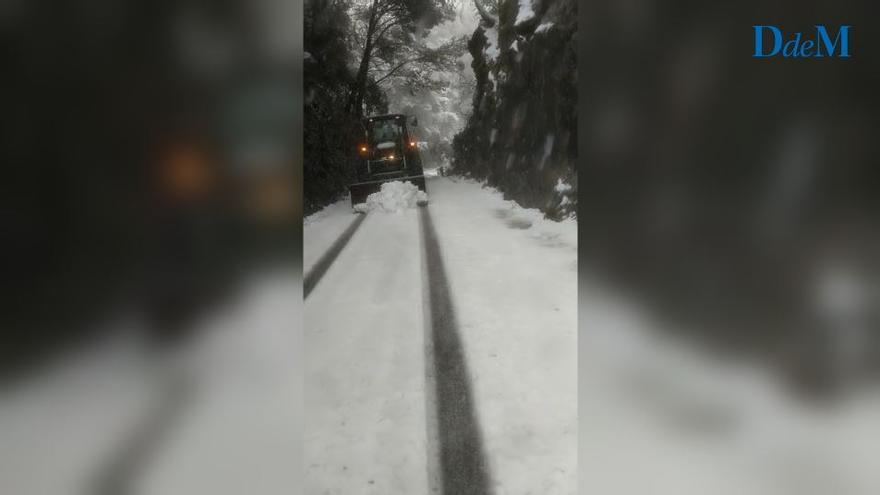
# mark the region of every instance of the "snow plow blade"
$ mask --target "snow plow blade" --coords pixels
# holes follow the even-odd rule
[[[367,197],[371,194],[380,191],[382,183],[399,181],[400,182],[410,182],[418,187],[419,190],[426,192],[425,176],[421,175],[419,176],[413,176],[393,178],[357,183],[350,186],[351,203],[353,207],[358,204],[366,202]]]

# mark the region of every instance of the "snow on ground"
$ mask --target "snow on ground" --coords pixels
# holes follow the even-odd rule
[[[425,390],[425,343],[423,326],[420,234],[416,209],[408,209],[394,215],[370,214],[309,296],[304,308],[306,361],[305,374],[305,493],[374,494],[415,494],[428,492],[428,453]],[[306,245],[313,241],[306,235]]]
[[[153,369],[128,336],[122,336],[89,349],[73,353],[37,374],[0,392],[0,493],[45,495],[90,493],[89,486],[116,448],[118,439],[124,437],[129,429],[140,421],[157,395],[158,383]]]
[[[186,396],[181,409],[169,419],[166,433],[147,440],[156,442],[156,450],[146,454],[127,480],[134,493],[150,495],[189,493],[238,494],[252,491],[269,494],[300,494],[301,436],[301,367],[299,335],[302,280],[297,272],[280,270],[251,280],[238,303],[205,319],[193,339],[169,353],[159,353],[144,344],[137,321],[114,323],[113,337],[70,354],[53,365],[0,393],[0,493],[42,495],[95,493],[97,480],[114,473],[111,467],[131,448],[132,440],[166,400],[169,384],[185,384]]]
[[[579,382],[581,493],[602,493],[676,495],[724,494],[785,495],[821,494],[864,495],[880,493],[880,473],[875,444],[880,435],[880,395],[872,391],[823,409],[793,401],[775,381],[771,373],[752,363],[722,362],[669,337],[652,318],[631,301],[607,291],[589,277],[582,281],[580,293]]]
[[[355,205],[354,209],[359,212],[364,213],[375,211],[389,213],[394,213],[406,209],[414,208],[420,203],[427,202],[427,194],[409,181],[403,182],[396,181],[383,183],[379,191],[368,196],[365,203]]]
[[[303,273],[309,273],[314,265],[340,235],[355,219],[356,215],[353,213],[350,198],[346,196],[340,200],[309,216],[304,219],[303,233],[304,237],[303,252]]]
[[[205,321],[203,334],[182,352],[193,387],[192,397],[156,457],[146,468],[132,488],[137,495],[194,494],[231,495],[244,493],[281,494],[307,493],[301,489],[303,423],[302,280],[298,273],[280,267],[251,281],[240,301]]]
[[[577,224],[572,220],[559,223],[545,220],[539,211],[522,208],[473,181],[431,176],[426,183],[432,201],[428,207],[437,231],[473,385],[475,402],[496,495],[576,494],[577,444],[577,260]],[[431,455],[426,420],[422,251],[417,209],[405,209],[397,215],[370,215],[310,296],[305,305],[307,362],[306,391],[306,486],[308,492],[405,494],[427,492],[436,455]],[[329,215],[308,226],[304,238],[306,249],[326,235],[321,229],[337,230]]]
[[[438,179],[427,183],[432,198],[431,209],[449,278],[463,343],[472,376],[478,418],[482,427],[496,494],[574,494],[577,490],[577,224],[573,219],[558,223],[544,219],[540,211],[521,208],[490,188],[482,188],[478,183],[459,179]]]

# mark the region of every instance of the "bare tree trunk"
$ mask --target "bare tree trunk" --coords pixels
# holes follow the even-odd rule
[[[355,114],[359,117],[363,117],[364,103],[366,90],[367,78],[372,48],[372,44],[369,40],[366,45],[355,83],[355,91],[354,106]]]
[[[378,23],[376,17],[378,2],[374,1],[371,10],[370,18],[367,31],[365,44],[358,72],[348,100],[348,111],[359,117],[363,116],[367,79],[373,46],[373,39]]]

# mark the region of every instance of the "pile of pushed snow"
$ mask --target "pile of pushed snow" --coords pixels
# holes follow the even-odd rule
[[[401,210],[415,207],[420,203],[427,203],[427,194],[409,181],[403,182],[396,181],[382,184],[380,191],[369,195],[365,203],[361,203],[354,206],[355,210],[362,213],[366,213],[370,211],[396,212]]]

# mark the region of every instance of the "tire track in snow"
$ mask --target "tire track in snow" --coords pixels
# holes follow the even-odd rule
[[[331,246],[328,250],[315,264],[308,274],[304,277],[303,296],[305,300],[329,268],[366,218],[367,214],[359,214],[357,217]]]
[[[436,232],[427,207],[421,207],[420,214],[424,252],[424,266],[426,302],[427,349],[426,356],[434,362],[428,364],[428,414],[435,413],[429,420],[429,439],[436,437],[436,449],[429,448],[429,454],[438,455],[439,482],[443,495],[481,495],[490,494],[488,464],[482,444],[482,437],[476,415],[468,371]]]
[[[148,469],[149,464],[159,452],[191,401],[192,395],[192,384],[178,377],[165,382],[153,408],[118,446],[94,478],[90,493],[97,495],[125,495],[133,493],[134,485],[144,469]]]

